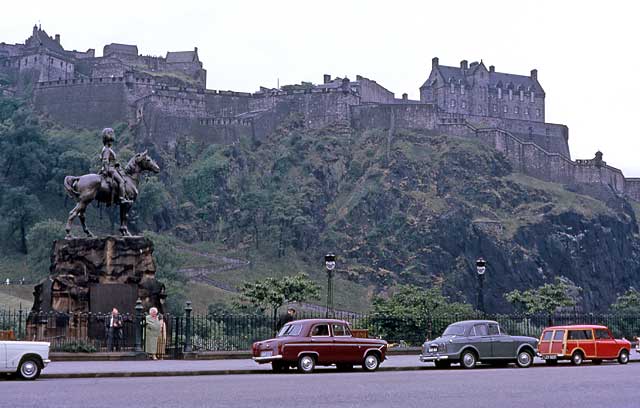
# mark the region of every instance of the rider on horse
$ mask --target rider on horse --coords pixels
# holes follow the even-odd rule
[[[116,182],[118,189],[118,196],[120,204],[129,204],[133,202],[126,197],[125,188],[125,182],[119,171],[119,166],[116,160],[116,155],[111,147],[115,140],[115,134],[113,128],[106,128],[102,130],[103,143],[104,147],[102,148],[101,157],[102,168],[100,174],[105,178],[109,177]]]

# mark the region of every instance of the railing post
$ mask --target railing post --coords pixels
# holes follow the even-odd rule
[[[142,319],[142,313],[143,309],[142,302],[139,297],[136,302],[135,309],[135,321],[134,325],[135,329],[135,339],[134,352],[142,352],[142,332],[143,328]]]
[[[185,339],[184,352],[187,353],[192,352],[191,337],[191,313],[193,309],[191,305],[191,301],[187,301],[184,309],[185,313]]]
[[[18,333],[16,333],[16,340],[21,340],[23,339],[21,335],[22,331],[22,318],[23,312],[21,306],[20,307],[19,311],[18,324]]]

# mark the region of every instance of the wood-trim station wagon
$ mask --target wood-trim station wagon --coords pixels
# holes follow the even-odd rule
[[[280,372],[296,366],[301,373],[312,373],[316,366],[329,366],[335,364],[338,369],[345,370],[352,369],[354,365],[361,365],[365,371],[375,371],[386,358],[387,342],[383,340],[353,337],[348,323],[342,320],[328,319],[308,319],[289,322],[283,326],[275,338],[254,343],[252,347],[253,360],[260,364],[270,363],[274,372]]]
[[[607,327],[598,325],[572,325],[548,327],[542,333],[539,345],[539,353],[548,365],[555,365],[558,360],[570,360],[573,365],[580,365],[585,360],[590,360],[595,364],[599,364],[604,360],[616,360],[621,364],[628,364],[631,343],[624,339],[615,339]]]
[[[448,326],[440,337],[432,341],[427,341],[423,344],[420,362],[434,362],[437,368],[447,368],[453,363],[459,363],[464,368],[474,368],[478,362],[503,365],[514,362],[520,367],[529,367],[533,364],[534,358],[537,354],[537,339],[523,336],[510,336],[503,331],[497,322],[488,320],[471,320],[454,323]]]

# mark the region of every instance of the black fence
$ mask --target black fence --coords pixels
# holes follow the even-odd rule
[[[617,314],[581,314],[577,313],[546,315],[491,315],[475,313],[460,315],[431,315],[416,317],[399,317],[376,314],[334,313],[333,317],[348,321],[353,329],[359,329],[371,337],[382,338],[393,344],[401,346],[417,346],[440,335],[449,324],[462,320],[475,319],[489,319],[498,321],[507,334],[539,337],[544,328],[551,325],[588,324],[598,324],[608,326],[616,337],[631,339],[640,334],[640,316]],[[51,352],[100,352],[116,350],[127,351],[145,351],[145,327],[143,315],[122,315],[122,333],[109,335],[110,314],[32,313],[22,310],[0,310],[0,330],[6,335],[21,340],[38,340],[51,342]],[[159,352],[172,357],[179,357],[183,352],[226,351],[238,351],[249,350],[253,342],[273,337],[276,333],[279,323],[266,315],[222,314],[196,315],[187,314],[176,316],[168,314],[163,317],[166,333]],[[326,317],[320,313],[299,313],[297,319]]]

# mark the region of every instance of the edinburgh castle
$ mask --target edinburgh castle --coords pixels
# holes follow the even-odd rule
[[[140,137],[170,150],[183,137],[195,138],[201,142],[231,144],[242,138],[263,139],[293,114],[302,119],[306,128],[320,128],[337,122],[357,129],[378,128],[388,130],[390,137],[399,128],[423,128],[438,133],[478,139],[503,153],[517,171],[541,179],[570,185],[578,183],[598,183],[608,186],[616,193],[640,201],[640,179],[624,177],[622,172],[603,161],[601,152],[590,160],[572,160],[568,144],[568,126],[545,122],[545,92],[540,83],[536,68],[527,75],[502,73],[480,61],[469,63],[464,59],[458,66],[443,66],[433,57],[431,71],[420,89],[420,100],[410,100],[405,93],[400,98],[373,80],[357,75],[354,80],[325,75],[320,85],[305,82],[276,89],[262,87],[255,93],[213,90],[206,89],[206,72],[195,48],[188,51],[167,52],[165,57],[140,55],[137,45],[111,44],[104,46],[102,56],[97,58],[93,49],[85,51],[65,50],[58,34],[52,37],[36,25],[31,36],[22,44],[0,44],[0,93],[31,98],[33,104],[40,113],[65,126],[96,129],[123,122],[134,128]]]

